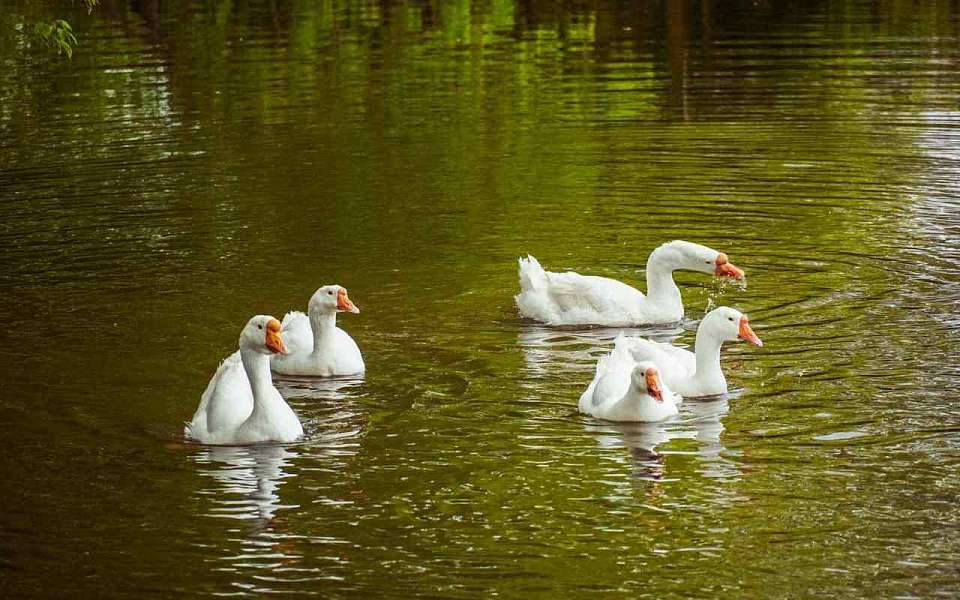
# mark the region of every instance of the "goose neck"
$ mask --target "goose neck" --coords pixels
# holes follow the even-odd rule
[[[649,301],[661,307],[678,310],[682,313],[682,303],[679,289],[673,279],[673,268],[661,257],[654,253],[648,262],[646,268],[647,296]]]
[[[264,402],[272,397],[273,388],[269,356],[249,348],[241,348],[241,360],[252,390],[254,398],[254,411]]]
[[[710,331],[701,324],[695,339],[695,348],[696,368],[694,378],[703,381],[711,380],[717,377],[724,378],[720,366],[720,352],[723,341],[721,337]]]
[[[309,314],[310,323],[313,336],[313,348],[315,352],[319,351],[327,339],[332,335],[336,328],[336,311],[314,311]]]

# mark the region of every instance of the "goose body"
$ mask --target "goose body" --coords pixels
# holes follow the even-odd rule
[[[628,284],[609,278],[585,275],[574,272],[557,273],[545,271],[533,256],[519,259],[520,294],[514,297],[520,313],[525,317],[552,325],[583,325],[632,326],[646,324],[672,323],[682,319],[684,312],[680,291],[673,280],[672,271],[682,269],[704,272],[720,276],[742,279],[744,275],[742,270],[730,263],[726,255],[708,247],[680,240],[676,240],[662,245],[652,252],[646,264],[647,296]]]
[[[336,326],[336,316],[338,312],[360,313],[358,309],[348,297],[346,289],[337,285],[320,287],[313,295],[308,305],[308,315],[298,311],[288,312],[283,318],[281,335],[290,352],[284,355],[274,355],[271,359],[271,369],[278,374],[287,375],[323,377],[359,374],[365,372],[365,364],[358,346],[347,332]]]
[[[723,342],[741,339],[760,347],[763,343],[750,327],[748,317],[736,310],[728,307],[719,307],[706,315],[699,325],[696,336],[694,352],[665,343],[656,342],[642,338],[631,338],[627,341],[634,360],[650,362],[656,366],[667,384],[685,398],[719,395],[727,392],[727,383],[720,365],[720,353]]]
[[[302,425],[294,412],[272,384],[269,363],[271,353],[284,353],[285,347],[279,335],[281,323],[272,317],[260,315],[251,319],[241,334],[240,349],[221,363],[201,397],[199,406],[190,422],[186,424],[184,433],[187,438],[205,444],[245,444],[268,441],[287,442],[293,441],[303,435]]]
[[[681,397],[662,384],[657,369],[652,363],[635,361],[629,351],[627,338],[621,336],[616,339],[614,350],[609,354],[600,358],[597,365],[595,377],[581,396],[579,402],[579,411],[600,419],[623,422],[655,422],[662,421],[678,413]]]

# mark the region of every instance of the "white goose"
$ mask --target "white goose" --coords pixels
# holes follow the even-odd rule
[[[365,364],[356,342],[343,330],[336,326],[336,316],[338,312],[360,313],[348,296],[346,289],[338,285],[329,285],[320,288],[313,294],[308,304],[308,315],[297,311],[287,313],[283,318],[281,334],[291,353],[285,355],[275,355],[271,361],[271,368],[278,374],[322,377],[358,374],[365,372]]]
[[[630,353],[628,340],[622,335],[617,338],[613,352],[599,359],[595,377],[579,400],[579,411],[595,417],[611,421],[655,422],[664,420],[678,413],[681,397],[661,383],[657,368],[650,362],[636,362]]]
[[[250,319],[242,331],[239,341],[239,350],[223,361],[209,383],[201,398],[199,407],[184,431],[187,438],[206,444],[245,444],[268,441],[291,442],[302,436],[303,432],[299,419],[272,384],[269,362],[270,354],[281,354],[287,351],[280,335],[281,323],[271,316],[259,315]]]
[[[657,366],[668,385],[685,398],[718,395],[728,392],[726,381],[720,366],[720,352],[723,342],[741,339],[757,346],[763,346],[762,342],[749,325],[749,318],[737,310],[727,307],[718,307],[704,317],[698,328],[695,340],[695,353],[669,344],[656,342],[641,338],[629,339],[631,354],[635,360],[651,362]]]
[[[702,245],[679,240],[662,244],[652,252],[646,265],[647,295],[621,281],[595,276],[584,276],[574,272],[558,273],[545,271],[533,256],[519,259],[519,273],[521,293],[514,298],[522,316],[553,325],[581,325],[632,326],[644,324],[671,323],[682,319],[684,312],[680,291],[673,280],[672,271],[681,269],[697,271],[738,279],[745,277],[743,271],[728,261],[727,255]]]

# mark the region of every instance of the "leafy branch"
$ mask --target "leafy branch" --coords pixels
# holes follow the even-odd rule
[[[58,55],[66,54],[68,58],[72,58],[73,52],[79,42],[73,32],[72,26],[65,19],[57,19],[52,21],[36,23],[33,27],[33,34],[40,41],[56,50]],[[88,14],[99,4],[101,0],[79,0],[87,9]],[[78,0],[70,0],[72,4]]]
[[[51,22],[40,23],[34,24],[34,33],[36,37],[46,44],[56,49],[58,55],[62,53],[67,55],[68,58],[72,58],[73,50],[78,42],[69,23],[62,19],[58,19]],[[89,2],[94,0],[84,0]]]

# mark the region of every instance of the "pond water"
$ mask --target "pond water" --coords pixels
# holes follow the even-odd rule
[[[960,595],[960,33],[960,2],[859,1],[449,2],[106,0],[93,13],[21,0],[7,3],[0,48],[0,314],[5,324],[0,425],[5,505],[0,521],[0,590],[8,597],[318,596],[327,598],[608,597],[927,597]],[[545,266],[619,278],[643,288],[642,267],[654,246],[679,237],[724,250],[748,275],[745,289],[693,273],[678,274],[689,319],[678,329],[636,330],[690,346],[697,320],[713,305],[732,305],[749,314],[764,348],[729,343],[722,358],[732,392],[720,401],[685,403],[677,420],[655,425],[615,425],[578,415],[576,401],[618,330],[550,329],[520,319],[514,306],[517,256],[532,252]],[[306,426],[307,439],[287,446],[223,448],[184,444],[180,434],[218,362],[235,349],[239,332],[250,315],[302,309],[317,286],[342,283],[362,313],[339,318],[364,351],[369,373],[361,380],[279,382]],[[72,61],[29,46],[14,28],[57,15],[71,20],[80,42]]]

